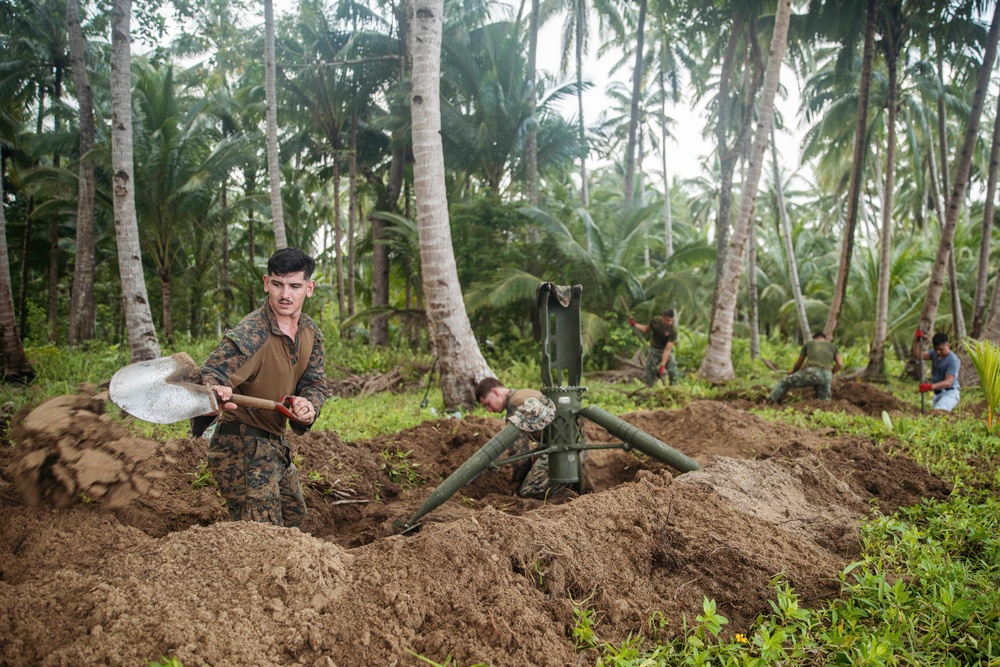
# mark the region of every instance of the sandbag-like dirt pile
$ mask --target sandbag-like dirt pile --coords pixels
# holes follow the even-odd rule
[[[482,662],[499,666],[593,664],[596,657],[573,647],[574,605],[594,610],[598,636],[611,642],[651,630],[646,620],[656,611],[669,621],[664,633],[676,633],[700,611],[703,597],[715,598],[731,632],[744,632],[772,598],[771,578],[783,573],[808,605],[838,593],[837,573],[858,553],[857,524],[876,507],[884,512],[949,493],[948,486],[905,458],[890,458],[866,440],[770,423],[724,402],[702,401],[675,411],[643,411],[622,418],[701,462],[703,470],[675,477],[663,464],[619,450],[594,450],[586,462],[588,492],[560,505],[513,496],[509,466],[486,471],[429,516],[419,534],[392,537],[392,520],[409,518],[434,487],[500,430],[502,421],[477,417],[434,421],[372,441],[346,443],[331,432],[292,437],[310,510],[302,530],[224,522],[222,504],[213,487],[191,488],[208,443],[202,438],[176,441],[176,463],[166,467],[155,498],[143,497],[114,512],[93,503],[66,509],[26,506],[10,484],[0,480],[0,665],[135,664],[175,654],[187,665],[423,665],[410,651],[443,664],[449,655],[460,665]],[[612,442],[605,431],[588,423],[588,442]],[[0,468],[18,455],[17,447],[0,448]]]

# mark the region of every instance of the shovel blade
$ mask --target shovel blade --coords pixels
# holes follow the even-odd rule
[[[210,388],[202,385],[198,366],[188,354],[179,353],[172,356],[134,363],[122,368],[112,377],[109,388],[109,394],[112,401],[130,415],[149,422],[163,424],[173,423],[218,411],[218,402]]]

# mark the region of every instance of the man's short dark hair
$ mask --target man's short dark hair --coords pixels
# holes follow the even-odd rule
[[[932,341],[932,346],[937,347],[940,345],[945,344],[949,342],[947,334],[940,332],[933,336]]]
[[[272,254],[267,263],[268,275],[283,276],[301,271],[306,279],[310,279],[315,266],[315,260],[299,248],[282,248]]]
[[[494,388],[499,387],[503,388],[504,384],[495,377],[486,377],[478,383],[475,389],[475,396],[477,403],[481,402],[484,397],[491,392]]]
[[[826,339],[826,334],[822,331],[816,331],[813,335],[814,340],[822,338],[822,339]]]
[[[675,314],[673,309],[668,308],[663,311],[662,316],[672,318],[676,315]]]

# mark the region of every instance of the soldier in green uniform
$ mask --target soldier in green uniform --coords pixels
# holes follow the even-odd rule
[[[629,324],[642,333],[651,333],[649,356],[646,363],[644,381],[647,386],[651,387],[666,374],[671,385],[676,384],[678,372],[674,353],[672,352],[678,337],[677,329],[674,323],[675,315],[673,309],[665,309],[660,318],[652,319],[648,325],[638,323],[633,318],[629,317]]]
[[[477,402],[491,412],[505,413],[507,422],[522,430],[521,436],[509,450],[512,456],[530,451],[542,430],[552,422],[556,415],[556,409],[551,400],[538,391],[530,389],[508,389],[496,378],[488,377],[478,382],[475,392]],[[556,493],[565,493],[569,491],[567,485],[550,483],[548,476],[548,455],[542,455],[534,460],[524,459],[514,465],[513,479],[520,497],[547,498]]]
[[[798,358],[788,376],[780,380],[770,395],[770,402],[780,403],[789,389],[797,387],[814,386],[817,399],[827,401],[831,398],[832,376],[843,366],[843,361],[836,345],[827,341],[823,332],[817,332],[809,342],[804,345]]]
[[[209,467],[226,503],[232,520],[270,523],[281,526],[298,526],[305,515],[306,509],[297,470],[284,437],[288,420],[278,411],[238,407],[229,400],[237,394],[279,401],[285,396],[291,396],[292,431],[303,434],[315,420],[327,396],[323,337],[315,322],[302,312],[304,301],[314,292],[315,282],[310,278],[316,262],[300,249],[286,248],[277,251],[269,259],[263,285],[267,297],[264,306],[248,315],[234,328],[226,331],[221,342],[201,367],[202,381],[216,392],[223,408],[208,450]]]

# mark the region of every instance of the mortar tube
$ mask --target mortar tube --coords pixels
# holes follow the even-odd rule
[[[497,434],[432,491],[427,500],[405,525],[407,529],[412,528],[421,518],[441,505],[484,470],[498,457],[515,443],[523,432],[512,424],[508,424]]]
[[[591,405],[580,409],[579,414],[606,429],[612,436],[620,439],[625,443],[654,458],[682,472],[689,472],[698,470],[702,467],[691,458],[676,450],[636,427],[631,425],[598,406]]]

